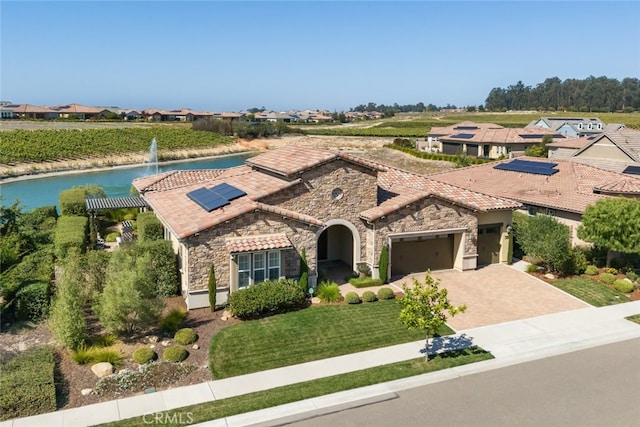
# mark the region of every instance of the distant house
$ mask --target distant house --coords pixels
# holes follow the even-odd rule
[[[525,128],[534,128],[549,129],[566,136],[573,137],[579,137],[602,133],[606,131],[617,131],[625,127],[621,124],[613,124],[607,125],[596,117],[590,118],[568,117],[543,117],[529,123]]]
[[[555,142],[549,145],[549,159],[565,159],[594,166],[611,171],[623,172],[630,166],[640,166],[640,131],[632,129],[625,128],[615,132],[608,132],[579,139],[574,145],[566,145],[561,142]]]
[[[20,104],[16,105],[6,106],[8,108],[12,108],[15,116],[25,119],[46,120],[56,119],[60,116],[59,112],[55,110],[45,106],[36,106],[28,104]]]
[[[102,118],[109,110],[105,108],[100,108],[85,106],[78,104],[68,104],[64,105],[59,105],[51,107],[54,110],[58,112],[60,118],[73,118],[81,120],[89,120]]]
[[[220,119],[232,122],[241,121],[246,121],[247,119],[247,114],[245,113],[227,112],[220,112],[218,113],[213,113],[213,118]]]
[[[640,176],[608,171],[574,161],[520,157],[516,159],[510,159],[448,171],[428,176],[432,179],[489,195],[513,200],[521,203],[523,211],[531,215],[542,214],[552,215],[561,222],[567,224],[572,230],[574,243],[581,243],[577,237],[576,230],[581,221],[582,215],[587,207],[603,198],[620,196],[636,198],[640,198]]]
[[[207,112],[197,112],[189,109],[181,108],[182,109],[167,110],[151,109],[142,111],[142,115],[147,121],[162,122],[170,122],[174,121],[191,122],[203,118],[213,118],[215,113]]]
[[[230,293],[268,279],[298,278],[301,252],[305,250],[311,285],[315,284],[321,269],[329,272],[337,266],[355,271],[359,263],[366,263],[376,277],[381,250],[386,244],[390,254],[389,276],[397,276],[439,269],[474,270],[478,265],[507,262],[508,252],[508,229],[513,211],[521,203],[472,191],[343,153],[298,146],[290,146],[249,158],[245,165],[223,170],[173,171],[134,180],[133,184],[163,224],[166,239],[171,241],[179,260],[182,293],[189,309],[208,306],[208,276],[212,262],[216,269],[218,303],[223,304]]]
[[[567,137],[549,129],[533,128],[507,128],[491,123],[477,123],[467,121],[445,127],[433,127],[427,135],[427,141],[419,144],[418,149],[426,151],[437,151],[446,154],[456,154],[465,153],[470,156],[494,159],[524,155],[525,151],[532,146],[541,144],[544,137],[549,134],[554,141],[568,139]]]
[[[3,119],[13,119],[18,117],[14,110],[16,106],[16,105],[8,103],[0,105],[0,118]]]

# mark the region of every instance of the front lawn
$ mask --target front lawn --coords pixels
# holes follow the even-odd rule
[[[200,404],[173,410],[163,414],[162,420],[175,419],[181,416],[194,424],[284,404],[337,392],[427,373],[462,365],[492,359],[493,355],[476,346],[461,350],[454,350],[437,355],[425,362],[424,357],[348,373],[280,387],[272,389]],[[144,421],[143,417],[138,417],[102,425],[123,427],[143,425]],[[175,422],[170,425],[179,425]]]
[[[598,307],[625,302],[629,301],[630,298],[625,294],[614,289],[610,288],[599,282],[589,278],[576,276],[571,278],[556,280],[551,282],[552,285],[594,306]]]
[[[248,321],[223,329],[213,337],[210,348],[210,365],[214,380],[296,364],[408,342],[421,340],[426,337],[422,331],[406,329],[399,320],[400,305],[394,300],[354,305],[333,305],[315,306],[302,310],[256,320]],[[439,331],[440,335],[453,334],[452,330],[445,326]]]

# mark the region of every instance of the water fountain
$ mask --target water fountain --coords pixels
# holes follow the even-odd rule
[[[155,138],[153,138],[149,151],[149,154],[146,162],[148,163],[147,170],[147,174],[158,174],[158,159],[157,146],[157,142]]]

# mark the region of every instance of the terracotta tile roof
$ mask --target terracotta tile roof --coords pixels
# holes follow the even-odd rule
[[[36,106],[28,104],[19,104],[12,109],[16,113],[26,114],[27,113],[58,113],[58,111],[45,106]]]
[[[256,209],[266,212],[272,213],[295,220],[313,225],[319,226],[323,226],[325,224],[323,222],[311,216],[300,213],[287,209],[280,207],[257,202],[256,205]]]
[[[479,130],[484,129],[503,129],[503,126],[491,123],[478,123],[470,121],[464,121],[449,126],[441,127],[432,127],[428,134],[430,136],[443,135],[447,135],[459,133],[472,133]],[[472,128],[478,128],[476,129],[470,129]]]
[[[479,191],[497,197],[506,198],[527,204],[546,207],[576,213],[583,213],[587,206],[594,203],[605,195],[594,193],[594,188],[612,185],[624,178],[640,183],[639,179],[629,177],[616,172],[607,171],[583,164],[564,160],[553,160],[557,165],[558,172],[549,176],[494,169],[496,162],[473,166],[436,174],[428,176],[434,180],[454,185],[474,191]],[[549,163],[549,159],[522,158],[528,160]],[[503,163],[511,161],[506,159]],[[630,184],[630,188],[635,188]]]
[[[61,113],[70,114],[83,113],[96,114],[104,111],[104,109],[77,104],[73,104],[59,105],[51,108]]]
[[[289,248],[293,246],[287,236],[281,232],[276,234],[273,234],[232,238],[227,238],[225,241],[227,249],[229,253],[252,252],[265,250]]]
[[[137,178],[133,180],[133,184],[137,190],[141,192],[156,191],[162,191],[197,183],[205,182],[214,179],[225,171],[224,169],[207,169],[203,170],[177,170],[161,173],[147,177]]]
[[[542,141],[544,134],[557,135],[556,131],[550,129],[536,128],[483,128],[475,131],[471,130],[470,131],[462,130],[440,137],[440,141],[454,141],[468,143],[483,143],[518,144],[529,145],[539,143]],[[560,140],[574,139],[576,138],[554,136],[554,142]],[[474,135],[470,138],[456,137],[461,134],[471,134]]]
[[[247,165],[275,173],[287,177],[291,176],[309,169],[331,161],[339,157],[351,162],[356,163],[374,169],[378,169],[379,167],[360,158],[343,153],[338,153],[330,151],[298,146],[288,146],[281,149],[270,151],[251,158],[246,161]]]
[[[547,144],[547,147],[563,148],[578,149],[582,148],[592,141],[584,137],[579,138],[567,138],[560,140]]]
[[[521,204],[508,199],[482,193],[431,179],[431,176],[426,176],[413,173],[387,166],[387,170],[378,174],[378,186],[382,190],[379,194],[379,205],[363,212],[359,216],[368,221],[374,221],[410,204],[427,197],[433,197],[445,200],[472,210],[485,212],[495,210],[508,210],[520,208]]]
[[[614,181],[600,185],[596,185],[593,190],[606,194],[618,194],[622,195],[627,194],[640,195],[640,179],[634,178],[623,178],[617,181]]]

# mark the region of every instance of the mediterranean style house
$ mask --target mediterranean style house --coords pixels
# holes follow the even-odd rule
[[[355,271],[359,263],[366,263],[376,278],[381,250],[386,244],[390,255],[389,276],[396,276],[438,269],[474,269],[484,264],[507,262],[512,211],[520,207],[519,202],[484,194],[376,163],[346,153],[292,146],[260,154],[247,160],[244,165],[224,170],[172,171],[134,180],[133,184],[165,227],[165,239],[171,240],[179,260],[182,292],[189,309],[208,306],[208,277],[211,265],[215,266],[217,282],[217,303],[224,303],[229,293],[267,279],[298,278],[302,251],[306,253],[310,283],[316,285],[319,269],[340,263]]]

